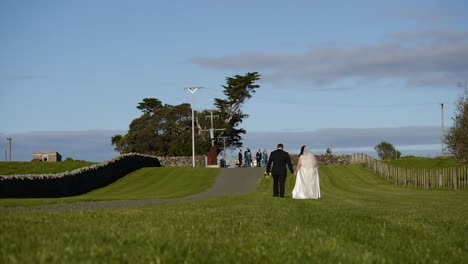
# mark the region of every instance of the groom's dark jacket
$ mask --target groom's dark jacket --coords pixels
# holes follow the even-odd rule
[[[288,152],[282,150],[282,149],[278,149],[272,152],[271,152],[267,165],[266,172],[269,173],[271,172],[272,175],[287,175],[287,170],[286,166],[288,166],[291,173],[294,173],[293,168],[291,160]]]

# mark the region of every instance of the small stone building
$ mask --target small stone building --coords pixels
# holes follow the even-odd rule
[[[62,156],[57,152],[34,152],[33,155],[33,160],[31,161],[46,162],[58,162],[62,161]]]

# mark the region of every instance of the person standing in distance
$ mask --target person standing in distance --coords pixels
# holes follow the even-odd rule
[[[261,165],[262,153],[260,149],[259,148],[256,154],[256,167],[261,167]]]
[[[267,164],[266,173],[271,173],[273,177],[274,182],[273,183],[273,197],[284,197],[285,189],[285,185],[287,173],[287,165],[290,172],[294,173],[293,167],[289,153],[283,150],[283,144],[277,144],[277,150],[271,152]]]
[[[264,149],[264,151],[262,155],[262,167],[265,167],[266,168],[268,160],[268,153],[266,149]]]

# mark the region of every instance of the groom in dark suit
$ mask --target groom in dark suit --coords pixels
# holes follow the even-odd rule
[[[283,151],[283,144],[278,144],[277,149],[270,154],[269,159],[267,165],[266,172],[272,174],[274,180],[273,187],[273,197],[284,197],[286,176],[287,176],[287,170],[286,166],[288,166],[291,173],[293,173],[293,168],[291,160],[288,152]]]

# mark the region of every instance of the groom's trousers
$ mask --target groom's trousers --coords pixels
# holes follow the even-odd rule
[[[273,183],[273,196],[278,197],[284,197],[285,189],[285,187],[286,175],[282,174],[272,174],[274,182]]]

